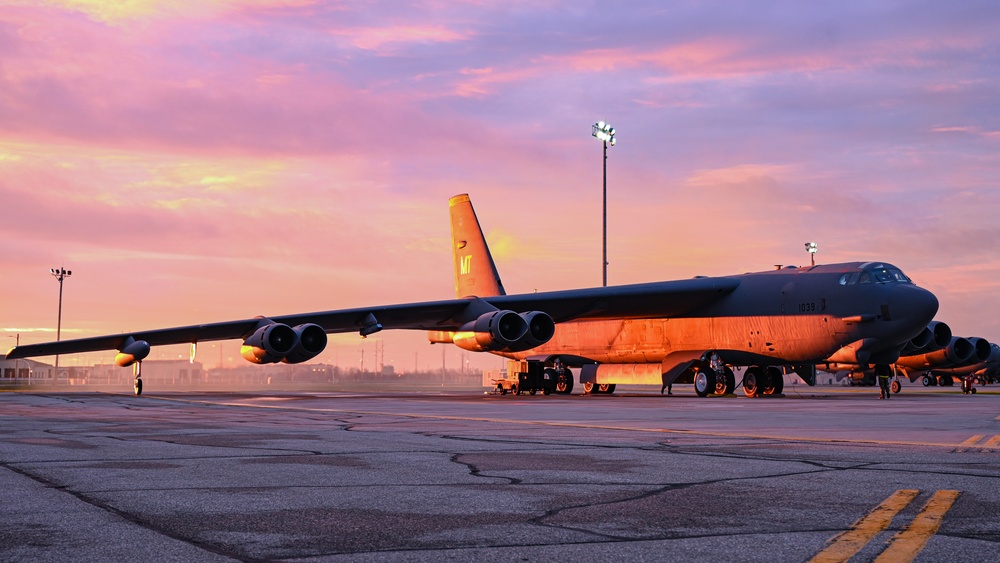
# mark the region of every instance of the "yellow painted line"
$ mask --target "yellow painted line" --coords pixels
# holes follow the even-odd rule
[[[881,563],[909,562],[914,560],[932,536],[936,533],[940,526],[944,516],[952,506],[960,494],[958,490],[940,490],[935,493],[908,527],[897,534],[891,541],[887,549],[883,551],[875,561]]]
[[[809,563],[823,563],[844,562],[848,560],[891,524],[892,518],[902,510],[919,494],[919,490],[897,490],[892,495],[855,523],[847,530],[831,539],[828,546],[811,559]]]
[[[996,435],[991,438],[985,442],[984,446],[987,447],[995,447],[999,445],[1000,445],[1000,435]]]
[[[959,445],[964,446],[970,446],[974,445],[980,441],[984,436],[982,435],[974,435],[966,440]]]

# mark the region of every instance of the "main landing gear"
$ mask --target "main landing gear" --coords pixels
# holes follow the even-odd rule
[[[781,370],[774,366],[750,366],[745,372],[743,378],[743,383],[744,391],[747,397],[757,397],[761,395],[780,395],[783,390],[783,374]]]
[[[545,379],[553,379],[556,381],[554,389],[554,392],[558,394],[571,394],[574,386],[573,375],[569,368],[565,368],[560,371],[554,368],[546,368],[544,372]]]
[[[710,363],[690,368],[694,371],[692,377],[696,394],[700,397],[705,397],[712,394],[719,395],[728,395],[733,393],[735,389],[735,375],[732,369],[728,366],[721,366],[721,372],[713,368]]]
[[[616,388],[616,384],[597,384],[589,382],[584,383],[584,394],[606,394],[608,395],[613,394]]]
[[[135,376],[134,385],[134,392],[136,396],[141,395],[143,384],[141,378],[141,366],[142,362],[139,361],[134,364],[134,372]]]

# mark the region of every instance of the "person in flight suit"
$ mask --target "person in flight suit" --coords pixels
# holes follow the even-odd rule
[[[880,390],[880,399],[888,399],[891,395],[889,380],[891,375],[889,367],[880,365],[875,368]]]

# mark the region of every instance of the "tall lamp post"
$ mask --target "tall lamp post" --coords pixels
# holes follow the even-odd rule
[[[62,304],[63,284],[64,278],[71,276],[72,272],[61,267],[59,268],[51,268],[50,272],[56,279],[59,283],[59,302],[57,328],[57,343],[61,337],[61,316]],[[56,377],[58,377],[59,357],[60,356],[56,355],[55,364]]]
[[[808,242],[804,244],[805,250],[809,253],[811,261],[811,266],[815,266],[815,255],[818,250],[818,244],[815,242]]]
[[[615,130],[610,124],[603,121],[599,121],[592,126],[592,135],[603,143],[603,205],[602,209],[603,221],[603,230],[602,234],[603,250],[602,264],[603,280],[603,286],[607,287],[607,267],[608,263],[607,258],[607,151],[609,144],[613,147],[616,143],[615,134]]]

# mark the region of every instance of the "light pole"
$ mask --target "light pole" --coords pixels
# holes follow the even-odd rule
[[[603,121],[599,121],[592,126],[592,135],[603,142],[603,205],[602,209],[603,223],[602,239],[603,245],[602,270],[603,276],[603,286],[607,287],[607,267],[608,263],[607,258],[607,153],[608,145],[614,146],[616,143],[615,134],[615,130],[610,124]]]
[[[12,382],[16,381],[18,374],[17,370],[18,366],[18,361],[16,358],[14,361],[14,370],[12,380]],[[8,335],[9,338],[15,338],[15,349],[19,344],[19,333],[17,333],[13,336]]]
[[[818,250],[818,246],[816,242],[806,242],[804,245],[806,250],[810,255],[811,262],[811,266],[815,266],[815,255]]]
[[[63,284],[64,278],[71,276],[72,272],[61,267],[59,268],[51,268],[50,273],[56,278],[59,283],[59,301],[57,327],[57,343],[61,337],[61,316],[62,304]],[[55,377],[58,378],[59,356],[56,354],[55,365]]]

